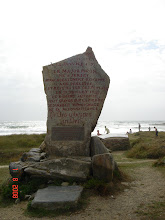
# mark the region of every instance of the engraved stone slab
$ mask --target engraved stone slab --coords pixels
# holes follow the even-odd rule
[[[32,207],[35,208],[43,208],[47,210],[53,210],[61,208],[65,208],[65,206],[75,207],[76,206],[79,199],[83,190],[83,187],[79,186],[48,186],[47,188],[41,189],[38,190],[34,199],[31,204]]]
[[[82,127],[66,127],[62,126],[60,127],[52,127],[52,131],[51,138],[52,141],[69,141],[67,140],[72,141],[83,141],[84,137],[84,128]]]
[[[109,86],[110,81],[109,77],[100,66],[91,48],[89,46],[85,52],[56,63],[49,65],[43,67],[43,75],[44,87],[46,95],[48,108],[47,129],[47,134],[45,139],[46,151],[49,155],[60,156],[89,156],[90,152],[89,145],[90,145],[91,133],[94,129],[102,109]],[[63,139],[60,130],[55,131],[55,127],[72,127],[73,131],[64,132]],[[78,131],[74,131],[74,127],[78,127]],[[81,126],[82,134],[80,135],[79,129]]]

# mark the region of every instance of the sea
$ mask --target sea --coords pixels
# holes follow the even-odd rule
[[[93,132],[92,131],[92,136],[97,134],[97,130],[99,130],[100,134],[104,134],[105,132],[105,125],[110,131],[110,133],[117,134],[126,134],[131,129],[133,133],[138,131],[138,124],[140,123],[142,132],[143,131],[148,131],[150,126],[151,131],[154,131],[154,125],[158,130],[159,131],[164,131],[165,133],[165,121],[108,121],[98,120],[97,124]],[[16,134],[39,134],[46,133],[46,121],[0,121],[0,136]]]

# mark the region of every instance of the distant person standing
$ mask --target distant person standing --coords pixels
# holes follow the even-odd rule
[[[132,130],[131,128],[129,133],[132,134]]]
[[[110,131],[105,125],[105,131],[107,135],[108,133],[109,135]]]
[[[140,122],[138,128],[139,126],[139,133],[141,128]]]
[[[154,127],[156,136],[158,136],[158,131],[156,127]]]
[[[149,126],[148,130],[149,128],[149,132],[151,130]]]

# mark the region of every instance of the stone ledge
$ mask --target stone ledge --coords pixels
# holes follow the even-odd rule
[[[65,206],[75,207],[77,204],[83,190],[83,187],[79,186],[49,186],[46,188],[38,190],[33,201],[32,200],[31,206],[34,208],[43,208],[49,210],[55,210],[61,208],[65,208]]]

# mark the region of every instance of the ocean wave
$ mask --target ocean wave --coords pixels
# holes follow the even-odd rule
[[[165,123],[154,123],[150,125],[161,126],[165,126]]]
[[[6,126],[6,128],[13,129],[20,129],[23,128],[21,129],[29,128],[29,126],[16,126],[18,125],[14,126],[15,125],[11,126]]]
[[[141,125],[141,130],[144,131],[148,131],[148,127],[150,127],[152,132],[153,130],[154,132],[154,126],[156,126],[157,127],[159,131],[165,131],[165,121],[138,121],[140,122],[134,121],[108,121],[110,120],[106,121],[99,120],[97,123],[96,127],[92,134],[96,135],[98,129],[103,135],[105,132],[105,126],[110,129],[111,134],[112,133],[116,133],[120,134],[121,133],[126,134],[124,133],[128,132],[131,128],[133,132],[138,132],[138,123],[142,124]],[[46,122],[44,121],[16,121],[18,122],[10,121],[2,121],[4,122],[0,122],[0,135],[20,134],[37,134],[46,133]]]

